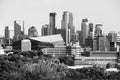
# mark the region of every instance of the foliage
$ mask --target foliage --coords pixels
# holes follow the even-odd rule
[[[59,58],[60,62],[70,66],[73,66],[74,65],[74,61],[73,57],[69,56],[64,56]]]
[[[15,52],[14,54],[4,55],[0,55],[0,80],[120,80],[119,75],[120,77],[120,72],[112,72],[108,75],[104,73],[104,69],[96,67],[87,68],[75,69],[68,69],[66,65],[65,64],[70,64],[70,63],[74,61],[73,58],[72,58],[68,56],[58,58],[60,59],[55,59],[53,58],[49,55],[45,55],[40,51],[30,51],[28,52]],[[64,64],[62,63],[66,63]]]

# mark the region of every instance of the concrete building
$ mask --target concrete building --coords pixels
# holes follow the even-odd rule
[[[58,46],[60,47],[50,48],[46,48],[42,49],[43,53],[48,55],[52,55],[54,57],[59,57],[67,55],[66,54],[66,47],[64,46]]]
[[[93,28],[93,23],[89,23],[89,30],[88,37],[93,39],[94,38],[94,34],[93,30],[94,26]]]
[[[107,36],[103,36],[101,37],[96,37],[96,41],[98,41],[96,43],[97,47],[97,51],[109,51],[110,49],[110,44],[107,38],[105,37]]]
[[[72,47],[72,49],[71,47],[72,51],[71,54],[75,56],[81,56],[81,52],[83,52],[83,50],[81,46],[80,47],[79,42],[75,42]]]
[[[63,39],[65,43],[66,41],[66,30],[64,29],[57,29],[56,32],[56,34],[61,34],[61,35]]]
[[[82,37],[82,42],[83,46],[85,43],[85,39],[88,37],[89,29],[88,23],[88,19],[82,19],[81,27]]]
[[[63,11],[63,16],[61,28],[66,30],[66,44],[70,43],[70,29],[68,28],[69,22],[69,12],[65,11],[64,13]]]
[[[66,31],[66,44],[69,45],[72,40],[72,33],[73,35],[75,31],[75,27],[73,25],[73,16],[71,12],[68,12],[67,11],[63,12],[63,14],[61,24],[61,29],[65,29]]]
[[[93,49],[93,43],[94,45],[92,37],[89,37],[85,39],[85,46],[91,48],[92,51]]]
[[[50,31],[49,35],[56,34],[56,13],[50,13],[49,16],[50,18],[49,19]]]
[[[5,32],[4,36],[5,34],[5,41],[4,39],[5,45],[9,45],[10,37],[10,31],[8,26],[6,26],[5,29],[4,34]]]
[[[14,40],[16,41],[22,39],[24,34],[24,22],[22,21],[14,21]],[[22,31],[22,29],[23,29],[23,30]]]
[[[43,27],[42,25],[41,32],[41,36],[45,36],[49,35],[49,30],[50,32],[49,27],[49,25],[44,25]]]
[[[5,28],[5,39],[9,39],[10,37],[9,27],[7,25]]]
[[[33,26],[29,28],[28,31],[28,36],[31,37],[37,37],[38,35],[37,29]]]
[[[101,24],[96,24],[95,27],[95,36],[97,37],[98,36],[102,36],[102,29],[101,29],[103,25]]]
[[[25,39],[21,41],[21,51],[31,51],[31,43],[29,39]]]
[[[117,33],[115,32],[109,32],[107,36],[109,42],[117,42]]]
[[[76,31],[78,35],[78,39],[80,44],[82,43],[82,31],[78,30],[79,31]]]
[[[73,35],[72,33],[72,43],[78,42],[79,41],[79,37],[78,33],[74,33]]]
[[[106,68],[106,65],[109,64],[116,64],[118,60],[118,55],[119,53],[118,52],[104,51],[98,52],[100,51],[91,51],[90,53],[90,57],[82,57],[76,56],[75,59],[75,65],[88,64],[90,64],[95,65],[100,67],[101,66]]]

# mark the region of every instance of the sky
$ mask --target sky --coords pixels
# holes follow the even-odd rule
[[[57,13],[56,18],[56,27],[59,28],[61,27],[61,23],[63,11],[68,11],[73,13],[74,25],[76,30],[80,30],[81,29],[81,25],[82,19],[87,18],[89,22],[96,24],[103,24],[103,28],[102,26],[103,32],[116,31],[120,31],[120,0],[0,0],[0,26],[1,32],[0,30],[0,35],[4,35],[4,30],[5,26],[10,26],[10,29],[12,29],[14,24],[14,20],[24,20],[25,22],[25,31],[26,35],[28,32],[28,28],[32,26],[35,26],[37,29],[40,36],[41,32],[41,29],[42,25],[49,24],[49,13],[51,12],[55,12]]]

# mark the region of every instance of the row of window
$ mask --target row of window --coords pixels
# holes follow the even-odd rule
[[[116,61],[116,59],[78,59],[81,61]]]

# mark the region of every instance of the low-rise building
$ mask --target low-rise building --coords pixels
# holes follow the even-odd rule
[[[107,51],[92,51],[91,50],[90,55],[89,57],[85,57],[81,56],[82,57],[76,56],[75,55],[75,60],[74,64],[76,65],[87,64],[92,64],[93,65],[106,67],[107,64],[116,64],[118,60],[118,54],[120,53],[113,51],[115,52]]]

